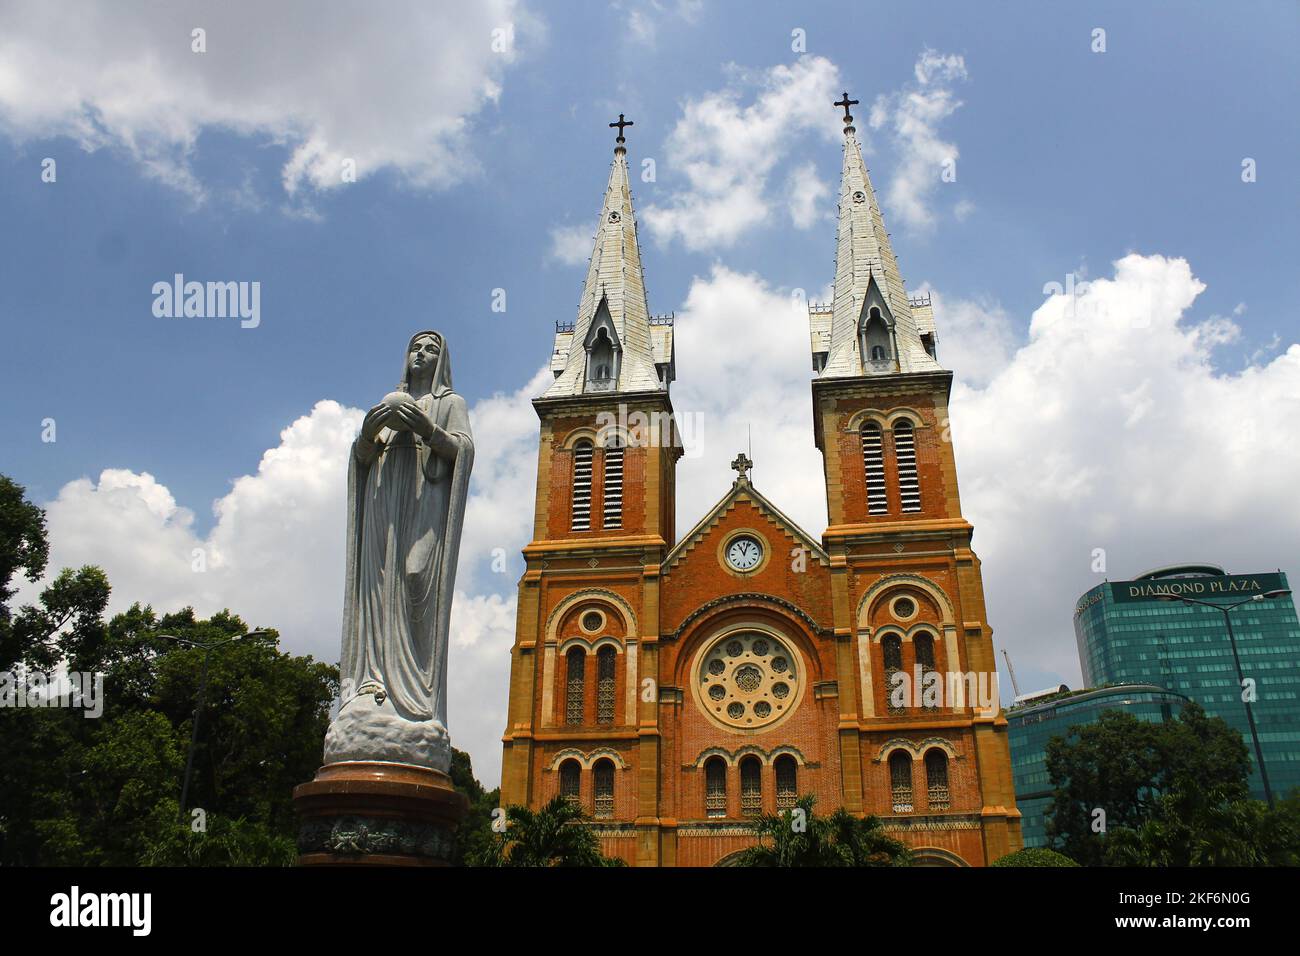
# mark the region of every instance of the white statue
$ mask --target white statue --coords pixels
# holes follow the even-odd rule
[[[325,762],[370,761],[405,763],[447,772],[452,754],[446,726],[446,668],[449,622],[460,538],[474,449],[465,401],[452,390],[450,359],[443,335],[425,330],[409,340],[401,385],[367,413],[350,458],[348,490],[347,563],[341,666],[341,707],[325,738]]]

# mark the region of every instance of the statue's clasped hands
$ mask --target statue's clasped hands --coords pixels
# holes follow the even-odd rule
[[[430,418],[410,396],[405,396],[405,400],[391,403],[386,399],[369,410],[363,420],[362,435],[368,441],[373,442],[381,429],[386,426],[396,431],[409,430],[427,440],[432,437],[436,426]]]

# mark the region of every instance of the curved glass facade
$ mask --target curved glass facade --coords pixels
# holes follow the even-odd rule
[[[1009,739],[1017,804],[1022,814],[1021,823],[1024,845],[1028,847],[1047,847],[1046,816],[1051,806],[1053,791],[1045,765],[1047,744],[1054,737],[1067,735],[1073,727],[1096,721],[1102,712],[1111,709],[1122,709],[1145,721],[1161,722],[1177,715],[1187,698],[1150,684],[1132,684],[1082,691],[1060,696],[1007,713]]]
[[[1150,683],[1195,700],[1211,715],[1219,716],[1243,734],[1252,759],[1251,793],[1259,799],[1264,797],[1223,615],[1218,609],[1162,600],[1115,600],[1116,583],[1105,583],[1086,592],[1075,607],[1074,626],[1085,684]],[[1300,785],[1300,629],[1292,596],[1282,598],[1253,601],[1230,612],[1243,674],[1255,682],[1256,698],[1252,706],[1274,796],[1283,797]],[[1250,575],[1213,576],[1214,567],[1169,568],[1126,584],[1158,587],[1202,580],[1209,582],[1246,579]],[[1217,593],[1210,599],[1226,605],[1244,599],[1242,594]],[[1270,573],[1259,578],[1279,579],[1283,588],[1288,587],[1284,573]]]

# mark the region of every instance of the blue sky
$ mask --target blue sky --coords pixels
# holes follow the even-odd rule
[[[679,312],[678,383],[713,381],[678,401],[721,402],[778,385],[718,372],[741,302],[771,303],[798,286],[815,294],[831,281],[840,125],[821,82],[848,89],[908,286],[937,290],[941,356],[972,391],[971,430],[1035,402],[1033,389],[1009,399],[1045,283],[1119,276],[1111,263],[1129,254],[1184,260],[1203,288],[1178,313],[1173,338],[1132,334],[1123,349],[1171,349],[1168,366],[1139,372],[1122,394],[1149,393],[1119,421],[1127,428],[1187,382],[1171,410],[1216,400],[1249,408],[1300,401],[1293,364],[1281,364],[1296,335],[1300,131],[1299,8],[1291,2],[1206,3],[650,4],[519,6],[502,1],[405,30],[399,8],[359,22],[288,3],[271,19],[255,5],[127,5],[126,26],[59,28],[26,3],[0,3],[0,308],[5,334],[0,466],[45,504],[78,478],[95,483],[106,468],[153,477],[147,493],[172,497],[152,514],[176,524],[173,506],[193,512],[185,533],[209,541],[218,523],[212,506],[284,443],[280,433],[324,399],[363,409],[393,386],[407,335],[432,325],[450,337],[457,388],[488,423],[517,411],[524,424],[508,434],[526,470],[536,426],[522,390],[549,356],[554,320],[572,320],[585,265],[557,253],[556,230],[590,234],[606,180],[616,114],[629,114],[629,160],[655,159],[656,180],[634,186],[651,309]],[[1230,480],[1217,486],[1214,531],[1181,537],[1196,507],[1177,513],[1148,491],[1161,474],[1081,478],[1079,548],[1111,547],[1116,578],[1186,557],[1283,567],[1295,547],[1233,532],[1284,480],[1289,451],[1263,417],[1259,423],[1261,490]],[[1075,678],[1068,608],[1095,580],[1085,561],[1053,578],[1039,611],[1021,617],[1011,596],[1033,568],[983,552],[994,628],[1014,649],[1025,684]],[[189,279],[261,282],[261,323],[154,317],[152,286],[179,271]],[[977,538],[1009,549],[1016,512],[998,499],[1000,445],[958,431],[958,463]],[[648,210],[680,208],[729,175],[763,208],[754,226],[693,239],[658,228]],[[738,155],[693,181],[684,159],[729,144],[785,70],[809,76],[807,107],[769,103],[759,156]],[[326,184],[313,172],[285,190],[286,166],[313,127],[330,131],[328,148],[370,156],[352,184]],[[246,605],[237,590],[150,592],[119,555],[121,599]],[[1066,476],[1108,461],[1112,449],[1086,413],[1054,424],[1079,435]],[[770,468],[771,482],[817,535],[825,524],[819,488]],[[486,576],[482,554],[468,559],[467,587],[508,620],[515,575]],[[897,131],[908,97],[937,94],[947,106],[920,146]],[[498,498],[520,512],[483,537],[515,558],[531,503],[517,496]],[[798,223],[786,211],[786,187],[795,173],[828,189]],[[55,542],[57,560],[114,564],[110,541]],[[955,183],[917,170],[936,142],[957,156]],[[712,96],[735,110],[718,141],[696,122]],[[323,635],[295,636],[296,646],[329,658],[331,594],[321,593]],[[702,496],[681,509],[684,529],[727,487],[716,467]],[[895,182],[914,183],[926,221],[913,221],[893,205]],[[479,54],[494,23],[513,23],[510,52]],[[926,50],[949,59],[942,78],[922,84],[916,66]],[[355,103],[313,84],[311,71],[351,80]],[[476,764],[489,759],[495,713],[476,732]],[[795,450],[819,471],[807,414]],[[1191,490],[1211,447],[1186,446]],[[111,64],[143,72],[137,86],[108,84]],[[1038,500],[1022,520],[1052,527],[1051,501]],[[99,527],[72,503],[58,528]],[[207,23],[207,53],[190,53],[189,26]],[[435,114],[450,134],[409,132]],[[717,459],[733,454],[734,430],[719,435]],[[788,377],[806,382],[807,356],[797,354]],[[43,158],[57,160],[57,182],[41,182]],[[306,560],[286,537],[279,561]],[[57,442],[41,442],[45,418],[57,421]],[[1244,158],[1256,160],[1257,182],[1242,183]],[[1097,369],[1078,380],[1081,391],[1106,381]],[[506,312],[491,311],[493,289],[506,290]],[[1095,27],[1106,31],[1106,52],[1091,52]],[[794,29],[806,33],[806,54],[791,51]],[[274,608],[246,598],[271,624]],[[805,320],[788,315],[797,341]]]

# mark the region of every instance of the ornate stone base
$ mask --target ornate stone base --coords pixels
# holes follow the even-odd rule
[[[468,799],[454,790],[447,774],[427,768],[395,763],[349,761],[328,764],[319,769],[313,781],[294,788],[294,802],[301,818],[298,841],[299,865],[450,866],[455,830],[468,811]]]

